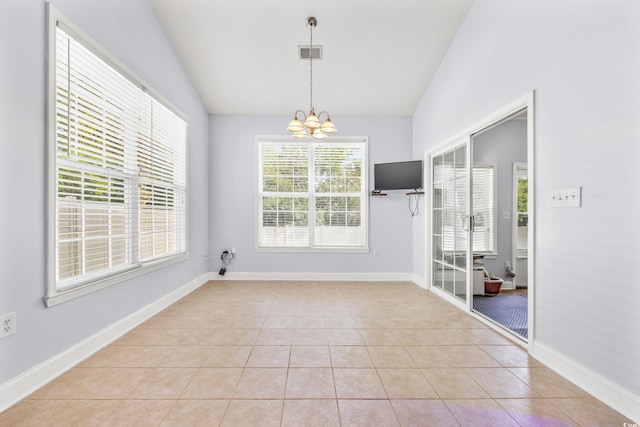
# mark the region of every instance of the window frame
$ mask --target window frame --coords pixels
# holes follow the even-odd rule
[[[256,177],[255,192],[255,212],[254,251],[259,252],[304,253],[366,253],[370,252],[369,243],[369,207],[368,186],[370,172],[368,159],[369,151],[368,137],[340,137],[332,136],[319,142],[310,139],[298,140],[292,140],[291,136],[257,135],[256,139],[255,164]],[[363,238],[362,246],[313,246],[315,229],[315,211],[311,209],[318,193],[310,187],[314,179],[310,180],[308,195],[309,193],[309,246],[260,246],[260,232],[262,219],[262,193],[261,189],[262,175],[261,152],[260,148],[262,143],[278,143],[308,145],[324,145],[333,143],[340,144],[358,143],[363,145],[362,171],[363,171],[362,187],[360,192],[361,208],[364,212],[362,216]],[[314,157],[309,154],[309,171],[313,174],[314,166]]]
[[[45,262],[46,280],[44,302],[47,308],[96,291],[184,260],[189,258],[189,234],[188,139],[189,127],[187,116],[181,112],[93,39],[47,2],[47,16],[46,121],[46,251]],[[180,232],[183,236],[184,246],[174,253],[147,261],[136,260],[136,264],[129,264],[106,274],[96,274],[94,280],[89,273],[78,284],[60,288],[57,278],[57,216],[56,207],[57,203],[58,169],[56,127],[57,120],[56,43],[56,32],[59,23],[68,34],[121,75],[139,88],[155,101],[185,122],[184,169],[184,228],[180,227]],[[136,218],[136,230],[133,234],[132,248],[136,249],[140,239],[141,229]],[[139,213],[139,205],[134,215]]]
[[[498,196],[497,192],[498,166],[496,162],[473,162],[472,167],[472,176],[475,169],[492,169],[492,204],[491,208],[493,212],[491,224],[492,244],[492,250],[488,251],[479,251],[472,248],[472,252],[475,254],[481,254],[488,258],[496,257],[498,256],[497,227],[498,222],[497,219],[497,200]],[[475,191],[472,192],[472,198],[475,194]],[[475,206],[472,206],[474,210],[475,212]],[[475,229],[472,233],[476,233]],[[472,186],[476,184],[473,182]],[[475,240],[472,240],[475,244]]]

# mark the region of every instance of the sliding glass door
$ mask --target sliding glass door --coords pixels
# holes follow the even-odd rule
[[[432,156],[431,161],[432,184],[431,193],[432,221],[431,234],[432,248],[431,273],[433,286],[468,304],[468,291],[469,227],[469,186],[468,143],[464,142]]]

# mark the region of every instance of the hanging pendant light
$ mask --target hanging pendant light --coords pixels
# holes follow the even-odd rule
[[[320,114],[316,115],[314,111],[313,100],[313,30],[317,25],[317,20],[313,17],[307,17],[306,24],[310,31],[310,46],[309,50],[310,70],[310,108],[308,116],[301,110],[296,110],[294,117],[288,125],[287,130],[292,133],[294,138],[308,138],[310,136],[315,139],[326,139],[329,134],[337,132],[337,129],[331,120],[329,114],[324,110]],[[321,117],[326,114],[326,119],[322,122]]]

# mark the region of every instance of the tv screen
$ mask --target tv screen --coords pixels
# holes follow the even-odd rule
[[[420,159],[415,161],[410,161],[387,163],[374,164],[374,176],[375,190],[392,190],[421,189],[423,184],[423,163]]]

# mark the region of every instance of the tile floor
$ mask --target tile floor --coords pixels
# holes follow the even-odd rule
[[[206,284],[1,414],[1,426],[264,426],[553,426],[598,425],[619,427],[630,421],[531,358],[521,348],[435,295],[410,283],[298,282],[261,282],[217,281]]]

